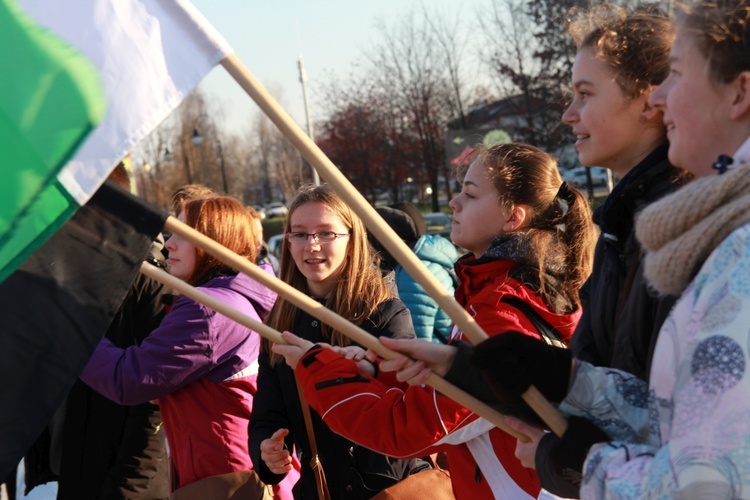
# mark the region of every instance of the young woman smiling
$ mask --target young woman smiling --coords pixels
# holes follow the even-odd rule
[[[414,338],[414,332],[409,311],[391,292],[374,261],[363,223],[330,187],[324,185],[302,187],[290,205],[280,267],[280,278],[373,335],[400,338]],[[270,343],[265,341],[260,357],[260,372],[250,428],[250,450],[257,471],[264,483],[277,484],[292,470],[293,450],[302,456],[301,478],[294,488],[295,498],[317,498],[315,471],[310,467],[311,449],[293,371],[283,361],[281,356],[272,352]],[[332,498],[368,498],[428,465],[420,460],[401,460],[388,457],[358,445],[331,430],[315,412],[310,413],[320,459]],[[266,322],[278,331],[291,331],[311,342],[323,342],[336,346],[349,346],[351,342],[348,337],[334,330],[280,297]]]

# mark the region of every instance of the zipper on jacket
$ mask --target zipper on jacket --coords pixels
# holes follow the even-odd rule
[[[315,389],[322,389],[334,386],[342,385],[346,383],[354,383],[358,382],[369,383],[370,379],[366,377],[362,376],[358,374],[358,375],[351,377],[346,378],[344,377],[338,377],[338,378],[320,382],[315,384]]]

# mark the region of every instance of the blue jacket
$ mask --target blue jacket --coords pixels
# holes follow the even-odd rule
[[[439,308],[435,300],[430,297],[420,284],[415,281],[401,266],[395,266],[396,284],[400,298],[410,311],[417,337],[438,342],[441,340],[433,335],[435,329],[447,339],[450,335],[452,322],[449,316]],[[438,280],[452,295],[454,291],[454,282],[449,272],[458,258],[458,254],[454,245],[448,239],[435,235],[422,235],[414,246],[413,251]]]

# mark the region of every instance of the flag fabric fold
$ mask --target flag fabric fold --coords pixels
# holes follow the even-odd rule
[[[0,286],[0,304],[3,319],[0,346],[0,375],[4,381],[0,386],[0,398],[4,408],[0,415],[0,477],[4,477],[19,461],[57,409],[108,327],[134,279],[156,236],[163,226],[168,214],[132,196],[108,180],[88,202],[8,278]]]
[[[92,195],[121,158],[171,112],[214,66],[232,51],[228,44],[187,0],[134,0],[126,2],[111,0],[67,0],[63,3],[41,0],[0,0],[0,40],[6,49],[0,54],[0,151],[15,147],[19,152],[2,158],[0,190],[0,282]],[[69,101],[58,97],[62,71],[79,87],[78,93],[83,96],[100,82],[104,103],[89,100],[89,120],[77,120],[73,125],[52,123],[87,114],[81,110],[72,110]],[[50,121],[50,134],[35,141],[39,124]],[[57,141],[64,143],[63,152],[55,156],[47,153],[47,148]],[[31,63],[37,60],[57,64],[60,69],[50,70]],[[26,78],[23,83],[16,82],[17,68],[24,68]],[[29,158],[38,158],[36,169],[32,169]]]

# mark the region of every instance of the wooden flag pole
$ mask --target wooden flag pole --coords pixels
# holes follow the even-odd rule
[[[260,282],[266,281],[270,283],[274,281],[283,284],[284,294],[293,294],[294,298],[287,296],[287,300],[294,303],[302,298],[307,299],[305,307],[298,305],[304,310],[330,324],[337,323],[336,329],[345,333],[356,342],[372,350],[385,359],[393,359],[402,355],[386,348],[375,337],[293,288],[262,270],[208,238],[195,232],[220,249],[222,254],[232,254],[231,263],[229,257],[224,262],[235,267],[235,257],[244,262],[241,271]],[[259,333],[263,337],[273,342],[282,344],[286,343],[278,331],[244,314],[151,264],[144,262],[141,267],[141,273],[158,281],[184,295]],[[528,442],[530,438],[507,427],[502,414],[464,392],[435,374],[431,374],[427,379],[427,383],[446,396],[490,422],[523,442]],[[246,272],[246,266],[252,267],[252,273]],[[176,233],[187,239],[186,233]],[[226,255],[221,255],[222,261]]]
[[[357,214],[389,252],[427,292],[450,317],[475,346],[488,338],[486,334],[475,321],[427,269],[415,255],[317,146],[301,129],[240,61],[234,53],[221,60],[222,65],[303,156]],[[567,426],[567,420],[550,404],[538,404],[545,399],[533,385],[523,396],[525,400],[550,427],[557,435],[562,435]]]

